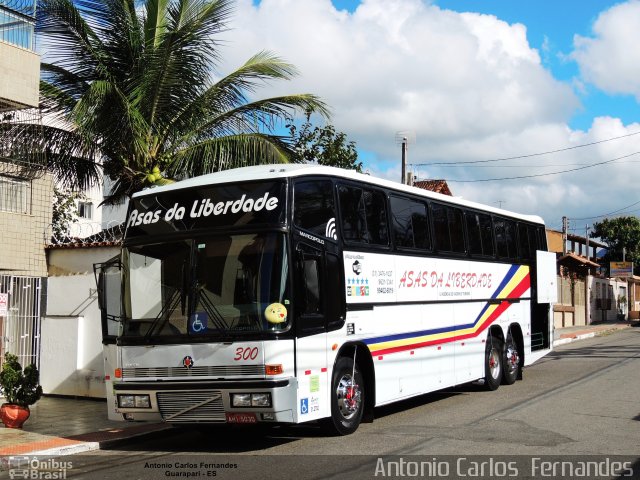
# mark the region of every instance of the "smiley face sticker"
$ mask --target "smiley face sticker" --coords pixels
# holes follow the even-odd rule
[[[267,321],[272,324],[280,324],[286,322],[287,316],[287,309],[283,304],[279,303],[273,303],[265,308],[264,314]]]

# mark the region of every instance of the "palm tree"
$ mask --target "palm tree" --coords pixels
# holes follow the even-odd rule
[[[38,7],[37,30],[51,63],[42,63],[41,100],[46,122],[42,148],[46,151],[47,166],[64,186],[82,190],[99,179],[99,166],[114,182],[114,188],[106,203],[117,203],[132,193],[152,184],[163,184],[178,179],[245,165],[288,161],[292,151],[287,138],[273,133],[278,125],[289,120],[296,110],[312,110],[327,116],[327,106],[317,97],[308,93],[255,100],[249,98],[260,84],[271,80],[290,79],[297,74],[295,68],[269,52],[257,53],[235,71],[217,81],[211,79],[219,59],[219,41],[215,39],[225,28],[232,11],[232,0],[146,0],[142,6],[140,0],[41,0]]]

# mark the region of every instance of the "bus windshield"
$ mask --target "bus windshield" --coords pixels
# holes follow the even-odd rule
[[[282,331],[288,327],[287,309],[289,305],[288,280],[288,261],[285,235],[281,233],[222,235],[193,238],[174,242],[124,247],[123,253],[124,308],[123,338],[177,336],[181,337],[224,336],[271,331]]]

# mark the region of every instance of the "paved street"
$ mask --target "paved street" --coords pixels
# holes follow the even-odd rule
[[[149,478],[167,477],[172,473],[191,471],[205,477],[209,471],[223,478],[237,478],[241,471],[243,478],[291,478],[292,472],[299,472],[299,478],[326,478],[348,471],[360,478],[373,477],[377,456],[400,456],[421,455],[428,459],[480,455],[502,456],[525,455],[589,455],[623,455],[637,461],[640,450],[640,411],[638,400],[640,392],[640,328],[631,328],[623,331],[558,347],[555,352],[525,371],[525,380],[512,386],[502,386],[497,392],[486,392],[476,385],[429,395],[378,409],[375,423],[362,425],[356,433],[347,437],[327,437],[316,425],[279,427],[258,431],[249,428],[197,430],[180,429],[114,450],[70,457],[76,464],[75,474],[116,478],[121,475]],[[203,464],[236,464],[236,469],[199,467]]]

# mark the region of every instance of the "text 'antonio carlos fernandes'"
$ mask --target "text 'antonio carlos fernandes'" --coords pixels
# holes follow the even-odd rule
[[[381,458],[377,459],[374,476],[379,477],[450,478],[518,478],[523,476],[537,478],[587,478],[591,479],[616,477],[621,478],[634,476],[633,461],[619,461],[604,457],[594,460],[569,460],[547,459],[539,457],[515,457],[515,459],[497,459],[489,457],[484,459],[463,457],[446,459],[432,458],[428,460],[408,461],[401,457],[397,460],[385,460]]]

